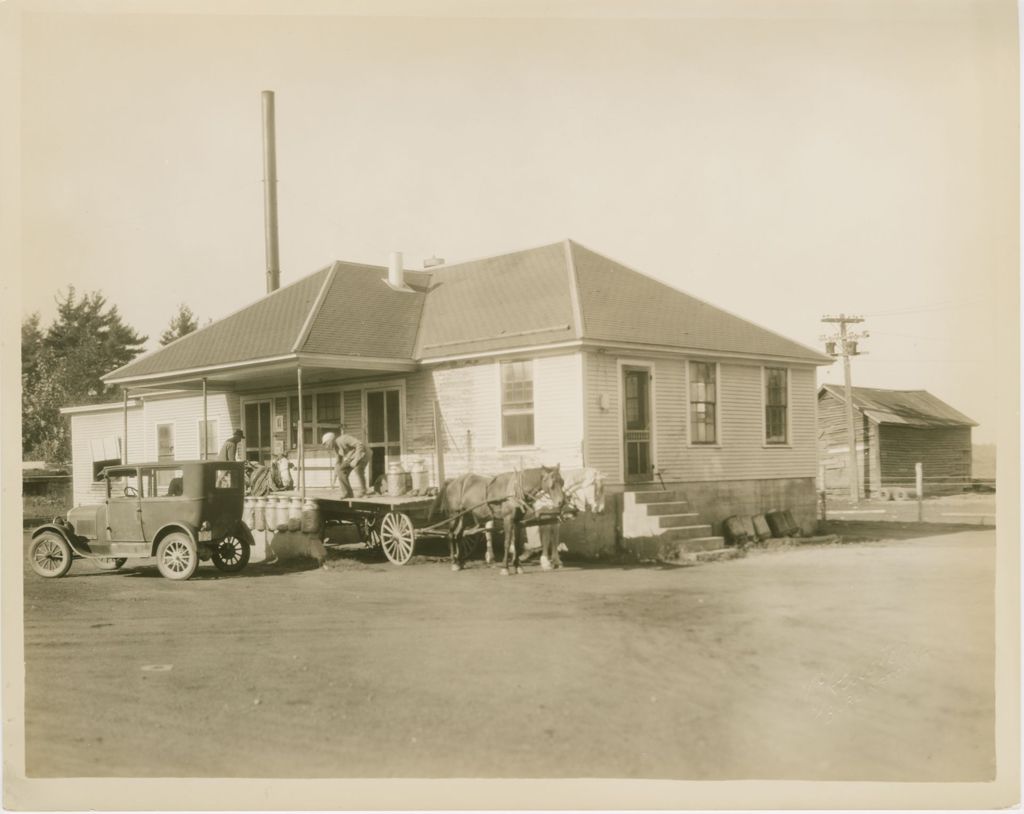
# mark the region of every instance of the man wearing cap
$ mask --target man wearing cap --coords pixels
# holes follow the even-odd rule
[[[353,497],[353,491],[350,485],[349,477],[351,473],[355,472],[355,497],[360,498],[365,495],[365,485],[363,470],[367,461],[367,453],[365,445],[358,439],[345,433],[345,427],[343,423],[339,429],[339,435],[332,432],[325,433],[322,438],[322,445],[327,449],[332,451],[336,457],[334,468],[343,499]]]
[[[245,438],[242,429],[236,429],[234,433],[223,445],[219,454],[219,459],[226,461],[235,461],[237,458],[237,448],[240,441]]]

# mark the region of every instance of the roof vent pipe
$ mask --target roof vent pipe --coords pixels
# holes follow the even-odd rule
[[[402,252],[391,252],[390,257],[388,276],[388,282],[393,288],[402,289],[406,287],[404,278],[403,257]]]

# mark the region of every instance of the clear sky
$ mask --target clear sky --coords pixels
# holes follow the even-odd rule
[[[23,310],[52,318],[55,292],[71,283],[84,292],[99,288],[153,344],[182,301],[204,319],[221,317],[264,294],[260,90],[276,90],[282,285],[339,259],[386,264],[389,251],[402,250],[411,269],[433,253],[455,262],[570,238],[765,327],[820,349],[824,314],[861,313],[871,334],[854,364],[855,385],[929,390],[980,422],[975,441],[995,441],[994,357],[1017,350],[996,340],[999,281],[1013,279],[1018,269],[1017,23],[1013,2],[941,0],[647,3],[619,7],[649,18],[615,18],[606,3],[589,6],[603,16],[585,19],[580,3],[523,4],[509,8],[562,17],[457,16],[498,6],[453,0],[445,17],[107,13],[117,4],[92,3],[93,13],[42,13],[68,4],[43,3],[22,18],[21,150]],[[839,363],[820,371],[821,382],[842,382]]]

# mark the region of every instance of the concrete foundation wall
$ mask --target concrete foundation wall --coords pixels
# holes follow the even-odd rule
[[[754,515],[776,510],[790,510],[796,522],[805,534],[814,534],[817,521],[817,500],[815,479],[811,477],[684,483],[675,487],[685,492],[691,510],[699,515],[700,522],[710,524],[714,535],[722,535],[726,518],[732,515]]]

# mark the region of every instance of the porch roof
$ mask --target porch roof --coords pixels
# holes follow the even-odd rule
[[[399,291],[386,284],[387,269],[339,261],[276,291],[214,323],[140,357],[103,377],[109,384],[176,384],[208,377],[226,385],[254,376],[277,378],[287,370],[292,378],[297,364],[308,367],[314,376],[316,368],[344,368],[359,372],[411,369],[413,348],[425,293],[424,275],[408,274],[409,291]]]

